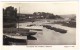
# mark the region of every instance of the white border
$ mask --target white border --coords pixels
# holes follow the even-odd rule
[[[6,2],[1,2],[0,5],[1,9],[0,7],[0,17],[1,15],[0,20],[0,24],[1,22],[0,28],[1,26],[0,33],[0,40],[1,38],[0,42],[0,46],[2,50],[16,50],[14,49],[19,50],[17,49],[21,50],[24,49],[24,50],[28,49],[32,50],[36,49],[34,50],[45,50],[43,49],[47,50],[51,50],[49,49],[55,50],[59,50],[57,49],[61,50],[65,50],[63,49],[68,50],[68,49],[73,50],[78,50],[79,46],[79,41],[80,43],[79,38],[80,33],[79,35],[80,27],[80,17],[78,16],[80,16],[79,12],[79,8],[78,7],[77,13],[76,22],[77,22],[76,35],[76,45],[50,45],[48,46],[53,46],[51,47],[45,47],[48,45],[38,45],[38,46],[37,45],[30,45],[26,46],[28,45],[23,46],[25,45],[22,45],[18,46],[20,45],[14,46],[3,46],[2,41],[3,41],[2,37],[3,31],[2,32],[3,28],[2,29],[3,25],[2,22],[3,22],[2,18],[3,19],[2,15],[3,17],[2,12],[2,4]],[[27,2],[17,2],[18,3],[25,3]],[[80,3],[76,1],[78,4],[79,4]],[[33,2],[29,2],[27,3],[32,3]],[[39,3],[41,2],[37,2],[35,3]],[[61,2],[59,3],[63,3],[65,2]],[[44,47],[39,47],[40,46],[42,46]],[[13,2],[13,3],[17,3],[15,2]],[[74,2],[73,0],[72,2]],[[49,1],[48,3],[50,3]],[[35,46],[36,46],[37,46],[36,48]],[[7,1],[7,3],[8,3],[8,2]],[[57,3],[58,3],[58,2],[57,1]],[[78,5],[78,6],[79,6],[80,5]]]

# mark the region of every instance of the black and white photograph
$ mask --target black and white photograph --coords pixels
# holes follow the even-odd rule
[[[19,3],[4,3],[3,6],[3,10],[2,8],[3,14],[3,45],[76,45],[76,18],[77,6],[78,6],[76,2],[29,2],[21,3],[17,2]]]

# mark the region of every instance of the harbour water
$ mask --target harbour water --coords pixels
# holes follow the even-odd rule
[[[31,25],[31,24],[35,26],[38,26],[42,27],[42,31],[32,30],[29,31],[38,32],[34,35],[31,35],[37,39],[38,40],[27,40],[27,44],[30,45],[75,45],[76,43],[76,28],[72,28],[70,27],[64,26],[57,24],[47,24],[45,25],[49,25],[53,27],[60,28],[68,31],[66,32],[68,33],[64,33],[64,34],[59,32],[53,31],[55,30],[48,29],[44,27],[40,26],[44,24],[43,20],[42,22],[40,21],[34,21],[36,22],[31,22],[19,23],[19,27],[24,27],[22,28],[29,27],[26,25]],[[38,28],[39,27],[37,27],[37,28]]]

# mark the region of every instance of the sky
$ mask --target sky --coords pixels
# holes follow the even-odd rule
[[[16,12],[19,12],[19,6],[20,8],[20,13],[28,13],[29,14],[30,13],[31,14],[35,12],[47,12],[52,13],[58,15],[71,14],[76,14],[76,13],[78,9],[78,3],[76,2],[30,2],[22,3],[18,2],[20,3],[3,3],[3,8],[5,8],[9,6],[13,6],[13,7],[17,8],[18,11]]]

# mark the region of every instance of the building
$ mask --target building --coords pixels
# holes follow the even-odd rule
[[[8,7],[4,9],[3,10],[3,28],[5,28],[16,27],[17,17],[17,9],[11,6]]]

